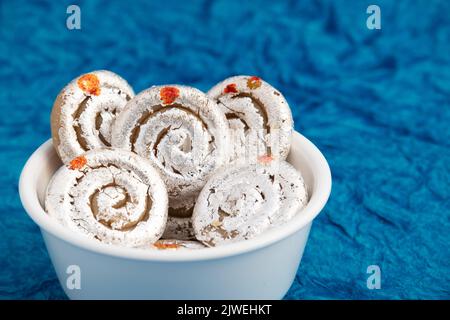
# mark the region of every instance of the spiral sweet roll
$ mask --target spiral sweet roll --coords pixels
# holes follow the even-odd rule
[[[60,168],[54,176],[47,189],[45,207],[49,215],[55,217],[59,222],[73,230],[105,243],[114,244],[129,247],[144,247],[152,244],[161,237],[167,220],[168,200],[167,190],[158,173],[148,161],[128,151],[108,148],[93,150],[76,157],[67,165]]]
[[[281,224],[291,219],[307,202],[307,191],[301,174],[285,161],[272,161],[272,157],[268,156],[259,159],[256,163],[238,166],[232,166],[220,171],[211,178],[200,193],[195,206],[192,219],[196,238],[208,246],[215,246],[236,241],[249,239],[259,234],[273,226]]]
[[[123,109],[128,101],[135,96],[133,90],[125,80],[116,74],[105,70],[101,70],[85,74],[71,81],[59,94],[54,104],[51,116],[51,127],[54,146],[62,161],[66,163],[75,157],[91,149],[111,146],[111,129],[116,117]]]

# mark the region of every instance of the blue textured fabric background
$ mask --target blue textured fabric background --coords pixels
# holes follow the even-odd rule
[[[38,2],[1,0],[0,5],[0,176],[0,299],[66,299],[59,285],[38,229],[23,211],[17,192],[19,174],[27,158],[39,145],[50,137],[49,117],[53,101],[61,88],[74,77],[95,69],[109,69],[122,75],[139,91],[154,84],[179,83],[195,86],[204,90],[226,77],[237,74],[257,74],[283,92],[293,109],[296,129],[313,141],[322,151],[330,163],[333,176],[333,191],[328,204],[315,223],[296,279],[286,299],[359,299],[450,298],[450,2],[446,1],[229,1],[88,1],[79,3],[82,14],[82,30],[69,31],[66,27],[68,1]],[[382,30],[366,29],[366,7],[372,3],[381,6]],[[366,267],[373,264],[380,265],[382,274],[381,290],[368,290]]]

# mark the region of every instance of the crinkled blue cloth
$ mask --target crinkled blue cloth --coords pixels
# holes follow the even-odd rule
[[[327,206],[315,221],[297,276],[285,299],[450,299],[450,2],[430,0],[410,1],[271,1],[91,1],[75,2],[81,7],[81,30],[68,30],[66,26],[67,8],[73,1],[5,1],[0,2],[0,186],[0,297],[4,299],[66,299],[53,270],[38,228],[27,216],[22,208],[18,194],[18,180],[21,169],[30,154],[50,136],[49,117],[53,101],[63,86],[77,75],[97,69],[109,69],[120,74],[132,84],[137,92],[154,84],[181,83],[205,90],[226,77],[238,74],[259,75],[283,92],[292,107],[296,128],[317,145],[329,161],[333,176],[333,190]],[[369,14],[365,11],[371,3],[381,8],[381,30],[369,30],[365,24]],[[377,264],[381,270],[381,288],[372,290],[367,288],[367,268]]]

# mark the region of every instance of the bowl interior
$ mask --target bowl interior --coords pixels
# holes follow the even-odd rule
[[[305,181],[310,199],[306,207],[287,224],[267,231],[252,239],[205,250],[195,250],[195,252],[146,250],[125,248],[100,243],[68,230],[49,217],[44,210],[45,195],[47,186],[54,173],[62,164],[54,149],[50,140],[44,143],[29,159],[22,172],[19,189],[22,202],[28,214],[42,229],[66,241],[93,251],[118,256],[125,256],[129,258],[161,260],[190,260],[214,258],[226,255],[233,255],[268,245],[286,237],[310,223],[325,205],[331,190],[331,174],[326,160],[317,148],[308,140],[298,133],[294,132],[291,149],[288,160],[295,168],[301,172]]]

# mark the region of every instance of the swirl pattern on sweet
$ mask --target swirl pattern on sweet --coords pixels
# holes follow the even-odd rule
[[[184,217],[190,216],[197,195],[211,174],[228,161],[229,132],[225,117],[210,99],[202,92],[194,88],[177,85],[169,86],[155,86],[143,91],[128,103],[126,109],[119,115],[113,128],[112,141],[113,146],[132,151],[149,160],[159,171],[167,186],[169,197],[170,215]]]
[[[95,148],[111,146],[111,130],[116,117],[122,111],[129,100],[134,97],[134,91],[125,80],[116,74],[105,70],[101,70],[85,74],[71,81],[59,94],[54,104],[51,116],[51,128],[55,148],[61,159],[65,163],[84,152]]]
[[[160,238],[164,230],[167,219],[168,197],[166,188],[158,173],[147,161],[128,151],[109,148],[103,148],[89,151],[75,158],[67,165],[60,168],[52,179],[47,189],[45,207],[48,214],[56,218],[59,222],[73,230],[105,243],[114,244],[129,247],[141,247],[150,245]]]
[[[217,104],[227,118],[230,129],[232,146],[231,157],[232,161],[240,160],[241,163],[256,162],[258,157],[267,154],[282,160],[286,159],[289,152],[293,127],[293,119],[288,103],[281,93],[259,77],[251,76],[234,76],[219,83],[209,90],[208,94]]]
[[[249,239],[261,233],[270,227],[281,224],[289,220],[298,213],[298,211],[306,205],[308,199],[307,192],[302,176],[291,165],[284,161],[272,161],[270,157],[264,157],[258,162],[252,164],[229,167],[220,171],[211,178],[201,192],[194,207],[193,220],[193,226],[196,238],[208,246],[215,246],[236,241]]]

